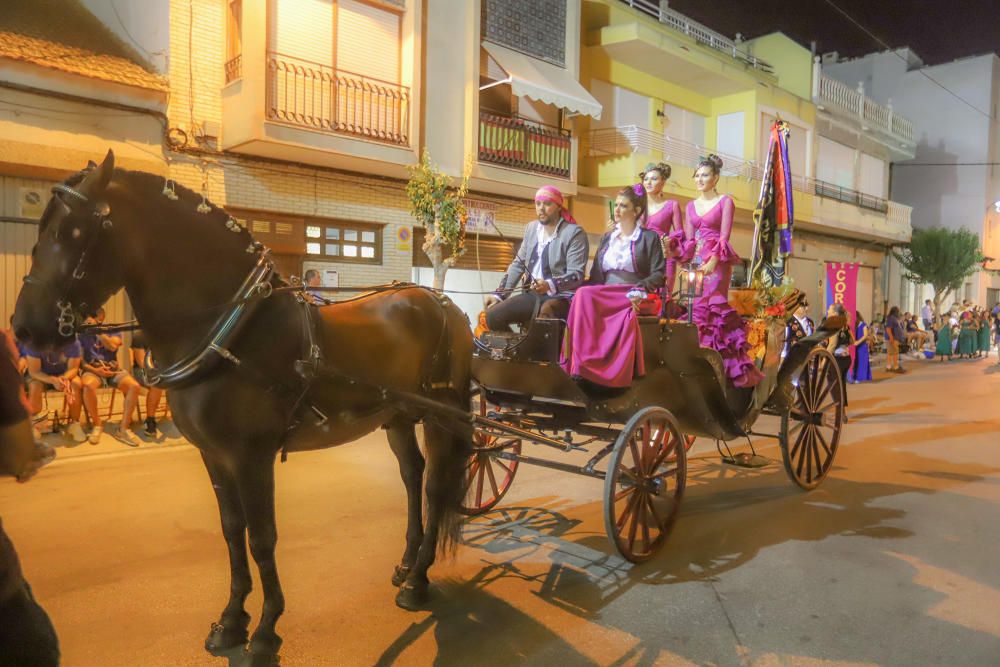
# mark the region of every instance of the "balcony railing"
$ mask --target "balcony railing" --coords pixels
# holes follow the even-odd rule
[[[865,95],[861,89],[855,89],[837,80],[821,74],[818,61],[814,67],[814,97],[817,104],[833,106],[846,113],[857,116],[863,124],[873,126],[906,143],[913,143],[914,129],[911,121],[895,113],[891,106],[880,105]]]
[[[226,62],[224,66],[225,78],[225,83],[227,84],[239,79],[242,77],[242,55],[238,54]]]
[[[506,117],[482,110],[479,125],[479,160],[512,168],[566,178],[570,178],[572,153],[572,138],[569,131],[541,124],[518,117]]]
[[[270,119],[314,129],[348,134],[399,145],[408,145],[410,94],[408,87],[341,70],[336,70],[329,66],[276,53],[269,53],[267,57],[267,76],[266,115]]]
[[[652,17],[667,26],[692,38],[698,42],[728,55],[754,68],[767,73],[774,73],[771,65],[746,52],[739,49],[736,43],[679,13],[666,7],[661,7],[657,0],[619,0],[642,13]]]
[[[588,155],[595,157],[621,155],[635,152],[644,153],[658,152],[662,154],[663,160],[675,166],[680,165],[694,167],[704,155],[713,152],[719,155],[724,161],[722,175],[758,181],[762,180],[764,173],[763,163],[720,153],[712,149],[633,125],[592,130],[584,138],[584,148]],[[878,197],[811,178],[792,174],[793,190],[829,199],[833,199],[887,215],[890,222],[899,221],[908,225],[910,208]]]

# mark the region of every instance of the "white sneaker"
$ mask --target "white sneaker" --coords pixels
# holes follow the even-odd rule
[[[67,436],[77,443],[81,443],[87,440],[87,435],[83,430],[79,422],[73,422],[67,427],[65,432]]]
[[[131,447],[139,447],[139,442],[130,430],[123,423],[118,426],[113,435],[116,439]]]
[[[103,432],[103,425],[98,425],[93,427],[88,437],[89,442],[93,445],[95,445],[99,443],[101,436]]]

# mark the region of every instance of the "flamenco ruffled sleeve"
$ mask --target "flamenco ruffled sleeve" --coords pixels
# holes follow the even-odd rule
[[[678,243],[678,250],[680,255],[676,260],[682,263],[690,263],[694,257],[697,245],[696,241],[693,239],[684,239],[683,235]]]
[[[714,256],[718,257],[718,262],[721,264],[735,263],[741,261],[739,256],[728,241],[724,241],[720,239],[713,239],[706,242],[703,247],[703,256]]]

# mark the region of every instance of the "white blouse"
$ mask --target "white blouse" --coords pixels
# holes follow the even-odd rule
[[[642,227],[637,224],[631,235],[626,237],[622,236],[620,226],[616,224],[615,228],[610,237],[607,249],[602,260],[602,268],[605,272],[618,270],[636,273],[635,260],[633,254],[633,245],[638,239],[642,232]]]

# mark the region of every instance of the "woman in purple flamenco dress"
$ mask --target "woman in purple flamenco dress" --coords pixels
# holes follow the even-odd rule
[[[704,274],[703,295],[694,301],[693,318],[699,329],[701,347],[714,349],[721,354],[726,373],[734,386],[742,388],[756,386],[764,377],[747,354],[748,347],[743,319],[728,302],[728,292],[734,264],[741,260],[729,243],[735,207],[732,198],[727,195],[719,195],[716,189],[723,161],[717,155],[710,155],[699,163],[694,176],[699,197],[687,204],[685,226],[685,249],[681,260],[695,263]]]
[[[661,239],[663,252],[666,259],[665,276],[666,298],[670,299],[674,286],[678,263],[676,258],[684,241],[684,232],[681,214],[681,208],[677,201],[667,198],[663,191],[665,185],[671,174],[671,168],[667,163],[650,163],[640,175],[648,197],[648,210],[644,227],[657,233]]]

